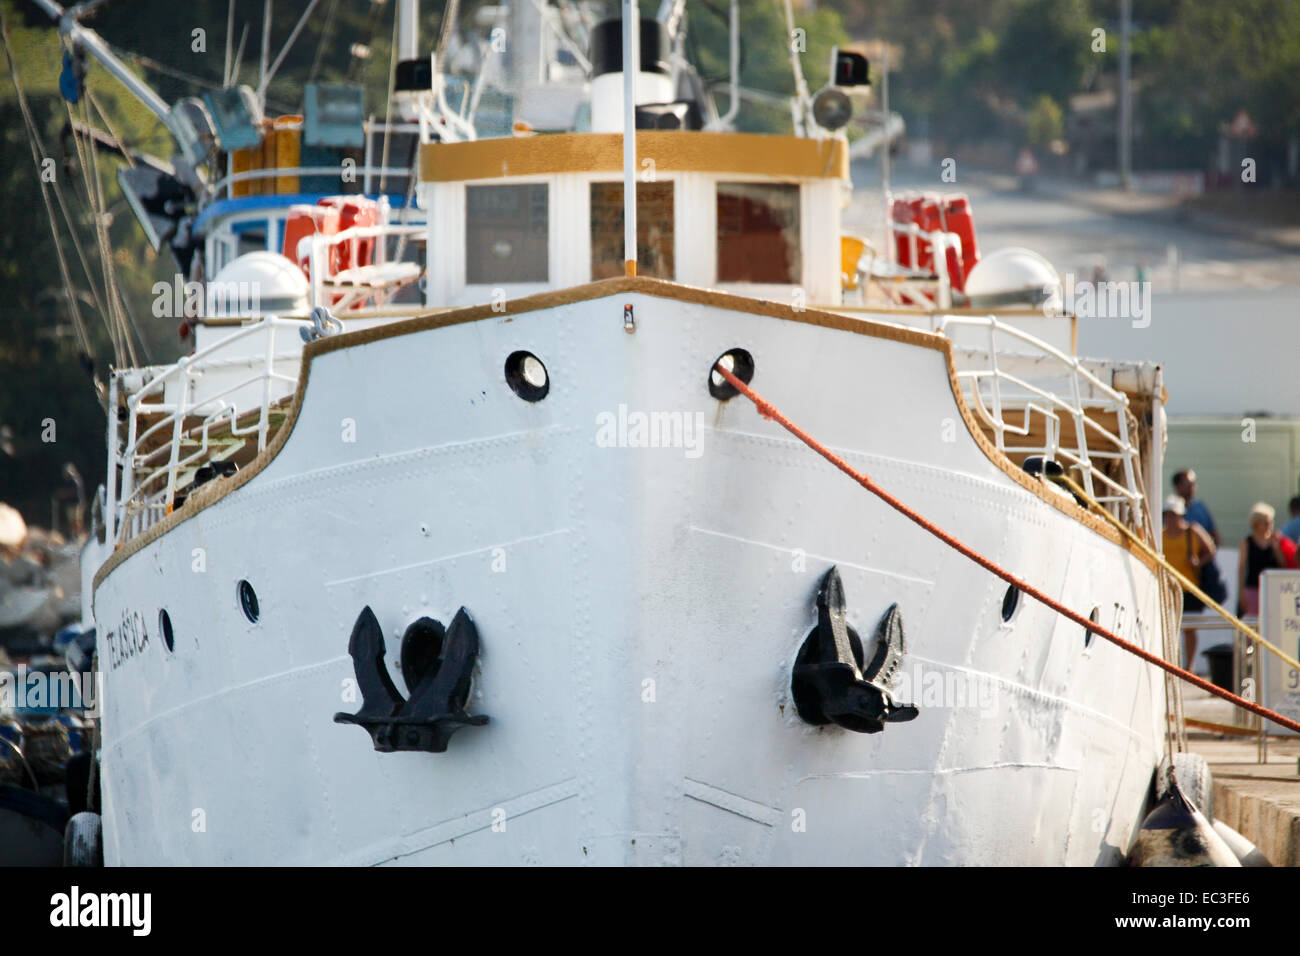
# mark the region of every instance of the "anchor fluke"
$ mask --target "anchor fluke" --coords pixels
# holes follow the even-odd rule
[[[401,709],[404,700],[394,684],[384,664],[385,650],[384,637],[378,621],[368,604],[359,615],[350,637],[348,649],[353,661],[359,689],[362,695],[362,706],[356,715],[347,715],[356,719],[369,719],[391,717]]]

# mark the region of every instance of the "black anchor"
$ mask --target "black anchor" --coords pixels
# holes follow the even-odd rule
[[[370,732],[376,752],[412,751],[445,752],[451,735],[461,727],[487,724],[489,717],[465,713],[472,674],[480,643],[475,625],[463,606],[445,631],[440,623],[424,616],[409,626],[402,639],[402,670],[412,696],[405,700],[395,686],[384,663],[385,647],[382,630],[371,608],[367,605],[356,620],[348,646],[363,701],[357,714],[335,713],[334,722],[358,724]]]
[[[885,730],[885,723],[911,721],[919,715],[916,706],[896,703],[889,689],[906,650],[901,614],[896,603],[888,607],[876,630],[877,645],[871,661],[864,666],[864,650],[858,634],[847,622],[844,589],[836,567],[832,567],[824,576],[817,596],[818,622],[795,658],[791,689],[798,714],[806,722],[819,725],[834,723],[854,732],[875,733]]]

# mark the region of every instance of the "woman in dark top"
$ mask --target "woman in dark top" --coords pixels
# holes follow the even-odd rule
[[[1257,503],[1252,509],[1249,520],[1251,532],[1241,543],[1239,550],[1238,575],[1239,580],[1238,616],[1257,616],[1259,612],[1259,578],[1262,571],[1285,567],[1287,560],[1281,548],[1279,537],[1273,526],[1275,514],[1274,509],[1265,503]]]

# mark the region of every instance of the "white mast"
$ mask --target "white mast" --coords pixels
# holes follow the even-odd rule
[[[705,128],[713,130],[730,130],[734,128],[734,120],[740,107],[740,94],[739,90],[740,78],[739,0],[731,0],[729,20],[730,99],[727,113]]]
[[[794,42],[795,28],[792,4],[791,0],[783,0],[789,38],[789,47],[796,88],[792,107],[794,134],[801,137],[809,133],[808,108],[812,100],[802,71],[798,45]]]
[[[235,6],[235,0],[228,0],[228,10],[223,77],[223,87],[227,88],[231,87],[231,80],[233,61],[233,49],[234,43],[233,38]]]
[[[261,42],[261,51],[259,68],[258,103],[261,108],[265,110],[265,92],[269,62],[269,50],[272,15],[271,0],[264,0],[264,13]]]
[[[622,63],[624,86],[624,120],[623,141],[624,189],[624,240],[625,274],[631,277],[637,275],[637,232],[635,172],[636,164],[635,84],[640,68],[639,8],[637,0],[623,0],[623,52]]]
[[[398,0],[398,61],[405,61],[413,60],[418,58],[418,35],[419,5],[418,0]]]
[[[1131,188],[1131,129],[1130,39],[1131,27],[1131,0],[1121,0],[1120,60],[1119,67],[1119,127],[1117,140],[1118,146],[1118,163],[1122,189],[1127,190]]]

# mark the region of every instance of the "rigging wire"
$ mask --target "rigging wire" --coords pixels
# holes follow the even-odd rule
[[[441,20],[438,43],[435,52],[438,70],[442,71],[444,66],[442,61],[455,29],[459,14],[459,0],[446,0]]]
[[[339,0],[331,0],[326,12],[325,19],[319,39],[316,52],[308,78],[308,84],[315,81],[322,64],[325,50],[332,35],[332,31]]]
[[[104,265],[108,281],[108,295],[111,309],[118,324],[132,366],[138,366],[139,362],[134,343],[131,338],[129,325],[121,304],[121,294],[116,273],[116,264],[108,232],[108,216],[103,187],[102,176],[98,161],[98,146],[94,137],[90,135],[87,139],[92,160],[95,180],[97,230],[101,247],[101,259]],[[89,120],[89,105],[83,105],[83,118]]]
[[[270,84],[292,48],[314,9],[318,4],[320,0],[310,0],[305,10],[293,28],[288,38],[275,59],[267,69],[259,82],[258,93],[259,98],[265,103],[265,96]]]
[[[225,37],[225,45],[223,69],[223,85],[229,88],[233,59],[233,37],[235,17],[235,0],[228,0],[228,10]]]
[[[102,319],[106,316],[106,307],[96,284],[93,272],[77,229],[69,209],[69,204],[61,182],[56,176],[50,185],[56,200],[71,242],[77,254],[95,310]],[[35,144],[39,154],[45,155],[45,148],[38,131],[29,128],[29,135]]]
[[[119,340],[117,327],[114,322],[111,303],[108,299],[107,282],[102,248],[98,245],[96,221],[96,250],[99,255],[100,274],[99,279],[105,283],[105,299],[102,303],[103,312],[101,314],[105,324],[113,350],[113,362],[115,366],[122,366],[124,353]],[[73,144],[76,153],[82,184],[86,191],[85,201],[93,221],[97,218],[94,201],[87,178],[87,168],[89,160],[84,152],[77,125],[72,122],[73,117],[70,105],[65,102],[68,114]]]
[[[145,68],[198,87],[213,91],[220,91],[226,88],[222,84],[178,69],[139,53],[109,45],[111,51],[120,58]],[[231,86],[237,85],[237,79],[242,63],[243,53],[249,25],[245,25],[232,67]],[[285,113],[290,113],[294,110],[286,105],[277,101],[268,99],[266,102],[275,109]]]
[[[395,90],[400,20],[398,5],[394,4],[394,15],[392,37],[390,52],[390,65],[385,114],[385,121],[381,155],[381,170],[379,188],[381,193],[386,192],[387,170],[389,164],[392,114]]]
[[[125,320],[121,315],[117,301],[115,269],[107,233],[106,220],[96,146],[93,135],[79,133],[75,124],[71,104],[65,101],[70,126],[81,157],[82,177],[94,223],[105,290],[105,297],[110,325],[114,332],[115,360],[118,365],[138,365]],[[91,129],[88,100],[81,98],[82,122],[85,129]]]
[[[54,194],[73,245],[85,276],[86,282],[97,312],[102,317],[107,316],[106,307],[98,289],[85,249],[73,221],[66,196],[61,184],[57,180],[52,184]]]
[[[88,87],[85,94],[111,136],[116,142],[119,151],[131,168],[135,168],[136,164],[135,160],[125,143],[115,130],[108,115],[93,92]],[[118,290],[119,308],[136,337],[147,360],[152,362],[152,353],[147,341],[135,320],[134,316],[127,303],[126,298],[119,285]]]
[[[372,50],[379,25],[381,21],[383,4],[371,3],[364,35],[368,36],[367,50]],[[357,82],[364,79],[366,58],[360,57],[354,53],[349,64],[347,76],[349,82]],[[358,44],[353,44],[354,51]]]
[[[243,55],[249,30],[249,25],[246,21],[243,28],[237,50],[233,61],[232,70],[228,86],[233,87],[238,84],[238,79],[242,64]]]
[[[153,356],[152,351],[136,320],[125,293],[119,284],[117,289],[120,308],[140,344],[147,363],[153,365]]]
[[[78,256],[95,310],[102,318],[105,314],[105,306],[95,281],[94,275],[76,226],[71,215],[65,193],[57,176],[50,185],[67,229],[69,238]],[[29,129],[29,134],[36,145],[39,154],[45,155],[44,145],[38,132]]]
[[[179,80],[214,91],[219,91],[223,89],[223,85],[219,82],[203,78],[160,62],[140,53],[110,45],[110,50],[117,56],[122,59],[170,77]]]
[[[725,38],[730,33],[730,14],[728,10],[724,10],[707,0],[700,0],[700,5],[719,20],[723,29]],[[711,86],[725,87],[729,85],[730,73],[728,64],[727,73],[717,77],[704,74],[702,67],[699,71],[703,80]],[[745,39],[742,31],[740,38],[738,59],[739,67],[738,74],[743,75],[747,60]],[[692,44],[692,49],[698,59],[698,47]],[[789,96],[781,96],[782,103],[788,100]],[[727,55],[725,51],[721,56],[725,59]],[[693,35],[688,33],[688,38]]]
[[[75,329],[84,354],[93,363],[93,353],[88,332],[80,312],[76,291],[63,251],[56,219],[46,183],[41,173],[43,151],[40,147],[35,125],[20,79],[11,47],[7,22],[4,16],[4,7],[0,4],[0,41],[3,45],[10,74],[26,129],[38,180],[41,184],[41,191],[46,210],[60,272],[64,284]],[[96,381],[96,390],[103,400],[102,390]]]
[[[135,169],[136,163],[122,138],[118,135],[107,114],[91,90],[87,89],[86,93],[87,97],[102,121],[106,130],[116,143],[122,156],[126,159],[129,166]]]

